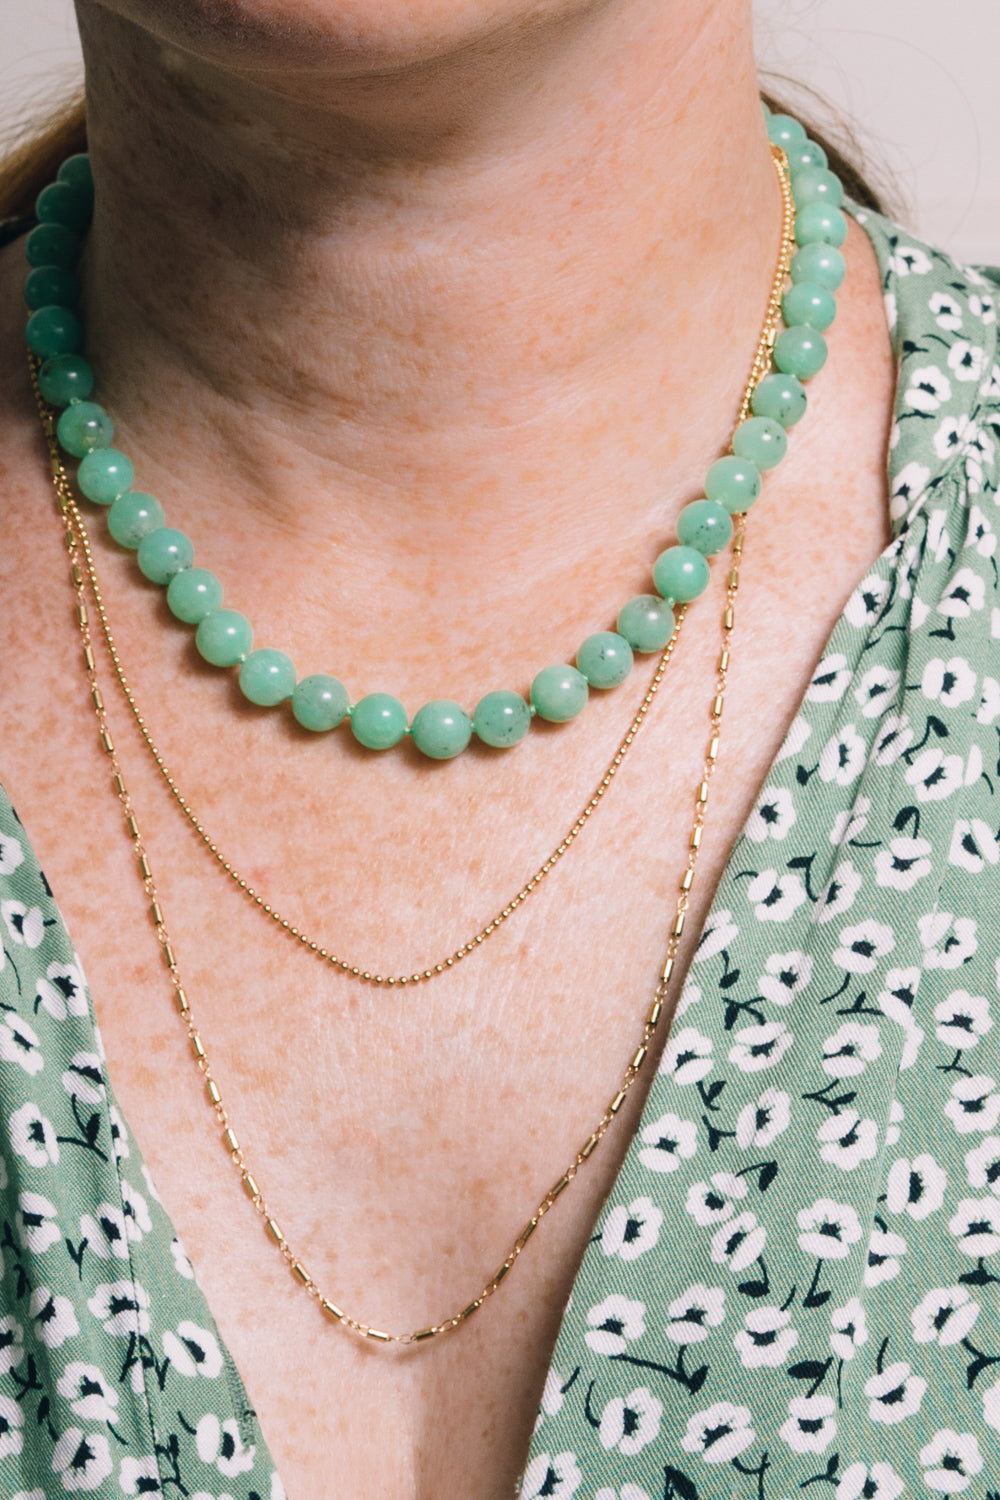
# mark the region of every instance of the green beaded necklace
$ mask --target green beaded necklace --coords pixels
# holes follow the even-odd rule
[[[76,479],[82,495],[107,511],[109,532],[120,545],[134,551],[144,577],[165,587],[168,606],[176,617],[196,628],[196,646],[204,659],[221,668],[238,668],[240,689],[251,703],[269,707],[289,702],[297,723],[314,732],[328,731],[347,721],[357,742],[373,750],[386,750],[407,737],[431,760],[449,760],[467,747],[473,734],[488,747],[509,748],[524,738],[535,715],[550,722],[568,722],[583,710],[591,689],[607,690],[624,682],[636,655],[663,652],[675,631],[674,606],[694,601],[709,585],[709,560],[730,544],[734,517],[744,514],[761,494],[763,472],[778,464],[786,451],[786,432],[806,411],[805,381],[821,368],[828,354],[823,334],[835,316],[834,296],[846,271],[839,249],[847,234],[840,181],[827,168],[824,149],[808,139],[801,123],[786,115],[768,115],[767,127],[783,192],[789,176],[795,211],[794,232],[798,250],[790,260],[790,284],[780,308],[784,325],[753,385],[750,408],[733,433],[729,453],[712,464],[705,478],[704,496],[684,506],[677,520],[677,542],[661,553],[653,567],[654,592],[638,595],[623,606],[613,631],[599,631],[582,642],[573,664],[545,666],[531,682],[530,700],[505,688],[486,693],[471,715],[456,702],[442,698],[423,705],[410,721],[399,699],[376,691],[353,703],[341,681],[324,673],[297,679],[295,667],[284,651],[253,647],[253,627],[241,613],[223,606],[223,585],[213,573],[194,566],[194,546],[184,533],[166,525],[163,507],[155,497],[133,489],[134,469],[126,455],[112,446],[114,423],[102,407],[91,400],[94,372],[81,354],[86,334],[75,310],[79,289],[75,272],[93,207],[93,183],[87,155],[70,157],[36,201],[38,224],[27,237],[27,343],[39,367],[37,384],[44,399],[61,412],[55,429],[62,449],[79,460]]]

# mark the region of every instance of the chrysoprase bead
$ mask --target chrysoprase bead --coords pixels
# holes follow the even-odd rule
[[[657,559],[653,569],[654,584],[663,599],[678,602],[690,602],[703,592],[709,583],[709,569],[705,556],[698,550],[688,545],[668,547]],[[619,616],[618,629],[635,648],[636,644],[628,630],[624,629]],[[658,649],[654,647],[636,647],[641,650]],[[671,639],[672,627],[665,640]],[[639,596],[643,599],[653,596]]]
[[[114,430],[113,422],[104,409],[96,403],[81,401],[68,406],[60,415],[57,425],[57,438],[64,450],[74,456],[80,458],[97,448],[105,448],[110,445]]]
[[[296,683],[296,672],[293,661],[283,652],[270,648],[263,648],[250,653],[242,663],[239,672],[239,683],[241,691],[248,700],[261,707],[273,707],[291,697]]]
[[[751,400],[752,409],[755,415],[770,417],[787,429],[799,421],[805,412],[807,404],[806,394],[801,384],[795,376],[779,373],[766,376],[755,387]]]
[[[121,546],[134,550],[145,535],[163,526],[165,521],[163,508],[155,498],[144,493],[131,490],[115,499],[108,512],[108,529],[112,536]]]
[[[737,456],[726,456],[712,464],[706,475],[705,487],[707,498],[716,502],[731,514],[746,512],[761,495],[762,479],[758,467],[748,459]]]
[[[520,742],[527,733],[531,722],[531,710],[523,697],[510,690],[495,690],[485,695],[476,706],[473,717],[473,729],[478,738],[485,744],[494,748],[508,748]]]
[[[205,660],[218,667],[231,667],[243,661],[252,649],[253,632],[250,623],[243,615],[233,610],[220,609],[207,614],[198,625],[195,638],[197,649]]]
[[[650,594],[637,596],[627,602],[620,612],[616,622],[617,631],[625,638],[634,651],[641,653],[650,653],[663,650],[673,636],[675,623],[672,607],[666,600]]]
[[[784,428],[772,418],[753,416],[743,421],[737,428],[733,438],[732,447],[735,456],[749,461],[759,470],[767,470],[776,466],[784,456],[787,449],[787,438]]]
[[[93,178],[90,160],[88,153],[76,153],[65,160],[58,169],[57,180],[63,182],[68,182],[78,188],[87,190],[93,195]]]
[[[362,698],[351,710],[351,728],[355,738],[367,748],[377,750],[388,749],[399,743],[407,731],[407,715],[402,703],[392,695],[381,693],[372,693]]]
[[[413,742],[424,755],[436,760],[450,759],[462,752],[468,746],[472,732],[472,719],[460,705],[448,699],[437,699],[424,704],[415,715],[410,728]]]
[[[830,290],[816,282],[800,281],[789,288],[782,298],[782,315],[786,326],[804,324],[824,332],[833,322],[836,312],[836,302]]]
[[[814,203],[806,206],[795,214],[795,237],[798,244],[803,247],[812,243],[824,243],[838,248],[844,243],[847,233],[847,221],[841,210]]]
[[[134,468],[126,455],[113,448],[93,450],[81,460],[77,472],[77,483],[82,493],[95,504],[108,505],[131,488],[134,477]]]
[[[313,674],[303,679],[296,685],[292,694],[291,705],[294,717],[301,726],[313,732],[327,732],[339,725],[348,714],[350,705],[347,690],[339,680],[327,674]]]
[[[189,624],[198,624],[209,613],[220,609],[223,601],[223,587],[218,577],[208,570],[190,566],[177,572],[170,578],[166,596],[168,605],[175,617]]]
[[[182,531],[168,527],[162,527],[148,533],[140,540],[136,553],[138,565],[145,577],[157,584],[166,584],[179,572],[192,566],[194,555],[193,543]]]
[[[727,546],[732,537],[733,527],[729,512],[715,500],[706,498],[692,502],[682,508],[677,520],[677,537],[683,546],[692,548],[706,557],[713,556]]]
[[[631,671],[634,661],[632,649],[623,636],[615,632],[604,631],[591,634],[581,645],[576,656],[577,668],[586,678],[592,688],[609,689],[621,684]]]
[[[773,358],[776,368],[783,373],[793,375],[802,381],[811,378],[823,367],[827,358],[827,345],[822,333],[804,324],[785,328],[778,336],[773,349]]]
[[[43,266],[32,269],[25,282],[24,297],[27,305],[32,311],[51,305],[74,307],[78,300],[78,281],[73,271],[57,266]]]
[[[62,225],[77,233],[84,231],[90,223],[93,205],[93,192],[81,189],[68,181],[57,181],[44,187],[36,199],[35,210],[39,223],[53,223]]]
[[[835,246],[818,242],[801,247],[793,257],[790,266],[790,272],[793,282],[797,284],[804,282],[816,283],[835,292],[843,282],[846,272],[846,263],[839,249]]]
[[[772,114],[767,121],[767,132],[769,140],[773,143],[784,147],[790,144],[802,142],[806,139],[806,133],[804,128],[798,120],[786,114]]]
[[[818,142],[807,139],[802,141],[787,143],[784,148],[792,177],[801,170],[810,167],[826,167],[828,163],[826,151]]]
[[[580,713],[587,702],[589,691],[586,677],[575,667],[563,664],[555,664],[541,670],[532,681],[530,693],[532,703],[538,715],[547,721],[560,723],[569,721]]]
[[[45,400],[55,407],[63,407],[73,400],[84,399],[91,394],[94,384],[94,374],[88,362],[79,355],[54,355],[40,366],[38,378],[39,388]]]
[[[839,208],[843,200],[843,187],[838,177],[825,168],[816,166],[794,171],[792,175],[792,190],[797,209],[801,210],[805,206],[814,203],[822,203],[830,207]]]
[[[44,359],[56,354],[75,353],[83,346],[84,332],[81,322],[71,309],[53,304],[37,309],[29,318],[26,327],[26,338],[29,349],[40,358]]]
[[[37,225],[27,236],[25,242],[25,253],[29,264],[34,267],[54,265],[66,268],[73,268],[79,259],[81,244],[79,237],[65,226],[50,223]]]

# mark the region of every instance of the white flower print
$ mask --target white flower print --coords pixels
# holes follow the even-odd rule
[[[1000,859],[1000,845],[989,826],[981,819],[964,820],[959,818],[954,826],[948,857],[950,863],[968,870],[974,874],[980,873],[987,864],[996,865]]]
[[[254,1445],[245,1446],[240,1435],[238,1424],[231,1419],[220,1423],[218,1417],[211,1413],[202,1416],[197,1425],[195,1439],[198,1455],[205,1464],[214,1464],[224,1478],[232,1478],[249,1471],[253,1466],[256,1449]]]
[[[0,914],[14,943],[34,950],[40,945],[44,932],[44,919],[41,909],[36,906],[29,908],[19,901],[10,900],[0,902]]]
[[[932,863],[929,857],[933,847],[926,839],[898,837],[890,840],[887,849],[882,850],[874,857],[875,881],[881,887],[906,891],[932,871]]]
[[[798,1342],[799,1334],[790,1325],[791,1314],[786,1310],[776,1307],[760,1307],[746,1314],[743,1328],[735,1334],[734,1344],[740,1355],[742,1365],[747,1368],[776,1367],[781,1365]]]
[[[947,707],[954,707],[971,700],[975,691],[977,676],[964,658],[954,657],[947,660],[935,657],[928,661],[924,669],[921,680],[921,692],[929,701],[938,702]]]
[[[852,723],[843,727],[838,735],[833,736],[822,749],[819,762],[819,774],[822,781],[844,787],[855,781],[864,768],[868,747],[857,733]]]
[[[976,504],[970,508],[965,547],[974,549],[980,557],[992,557],[997,551],[997,537],[986,515]]]
[[[28,1308],[36,1336],[46,1347],[55,1349],[80,1332],[73,1304],[67,1297],[53,1293],[48,1286],[37,1286],[31,1290]]]
[[[59,1162],[59,1148],[54,1129],[48,1119],[44,1117],[34,1103],[28,1102],[13,1112],[9,1119],[8,1126],[13,1150],[32,1165],[40,1168]]]
[[[685,1451],[699,1456],[708,1464],[729,1463],[755,1441],[756,1433],[750,1425],[751,1413],[747,1407],[733,1405],[727,1402],[720,1402],[690,1418],[681,1444]]]
[[[831,1314],[831,1325],[830,1346],[833,1353],[841,1359],[848,1362],[852,1360],[856,1351],[868,1341],[868,1332],[864,1306],[858,1298],[852,1298],[842,1307],[835,1309]]]
[[[81,1236],[96,1255],[104,1261],[112,1258],[127,1259],[129,1254],[126,1222],[124,1212],[108,1202],[96,1206],[94,1213],[81,1216],[80,1225]]]
[[[980,1305],[973,1300],[965,1287],[956,1285],[946,1288],[933,1288],[911,1312],[914,1339],[918,1344],[935,1342],[944,1347],[959,1343],[968,1333],[979,1315]]]
[[[86,1052],[77,1052],[71,1060],[70,1068],[62,1074],[62,1083],[68,1094],[84,1103],[95,1105],[102,1103],[106,1094],[100,1060],[96,1053]]]
[[[743,1213],[725,1222],[711,1238],[710,1252],[712,1261],[717,1264],[727,1264],[733,1273],[741,1271],[754,1262],[761,1253],[766,1242],[766,1232],[753,1213]]]
[[[57,1390],[69,1403],[74,1414],[87,1421],[102,1423],[115,1421],[119,1399],[118,1393],[97,1366],[74,1360],[68,1364],[57,1383]]]
[[[869,797],[859,796],[851,809],[843,810],[836,815],[829,834],[829,840],[832,845],[839,847],[853,839],[860,838],[867,826],[871,803]]]
[[[728,1060],[745,1072],[761,1071],[778,1064],[793,1043],[795,1038],[783,1022],[773,1022],[762,1025],[743,1028],[734,1032],[735,1042],[728,1054]]]
[[[817,1199],[809,1208],[801,1209],[797,1215],[798,1226],[803,1232],[798,1235],[798,1244],[807,1253],[822,1259],[844,1260],[850,1253],[852,1247],[861,1237],[861,1228],[856,1211],[851,1205],[837,1203],[827,1198]]]
[[[668,1113],[643,1128],[640,1138],[643,1148],[639,1153],[639,1160],[647,1170],[663,1173],[674,1172],[680,1165],[682,1160],[694,1157],[697,1149],[697,1125],[672,1113]]]
[[[907,715],[892,713],[886,717],[874,740],[870,756],[871,762],[880,767],[889,766],[906,753],[913,741],[914,734]]]
[[[977,925],[974,919],[956,916],[947,912],[932,912],[918,919],[918,931],[924,948],[923,965],[926,969],[950,969],[959,967],[975,954],[978,948]]]
[[[863,715],[868,718],[877,717],[886,712],[895,700],[900,680],[900,672],[881,665],[874,665],[864,673],[854,691],[854,695],[862,710]]]
[[[823,924],[840,916],[850,908],[862,886],[863,880],[850,860],[844,860],[839,863],[830,879],[819,894],[813,914],[814,921]]]
[[[846,1022],[823,1042],[823,1069],[829,1076],[838,1078],[859,1076],[868,1063],[875,1060],[881,1055],[880,1032],[877,1026],[852,1022]]]
[[[937,612],[949,618],[964,619],[983,607],[985,600],[985,582],[981,576],[966,566],[957,570],[942,595],[937,607]]]
[[[1000,714],[1000,682],[991,676],[984,675],[981,685],[981,700],[976,715],[977,722],[984,725],[992,725]]]
[[[118,1336],[127,1336],[133,1334],[148,1334],[150,1326],[150,1296],[140,1284],[129,1280],[122,1279],[117,1281],[96,1286],[93,1295],[87,1300],[87,1307],[94,1317],[101,1322],[108,1333]]]
[[[993,298],[987,295],[980,296],[972,293],[968,300],[968,308],[972,315],[979,318],[986,325],[996,322],[996,311]]]
[[[786,1092],[770,1087],[760,1095],[756,1102],[744,1106],[737,1119],[736,1132],[737,1145],[742,1150],[765,1149],[787,1129],[790,1123],[790,1097]]]
[[[779,1434],[793,1451],[799,1453],[823,1453],[836,1435],[837,1425],[834,1415],[837,1405],[831,1397],[818,1396],[794,1398],[788,1405],[789,1417],[779,1430]]]
[[[692,963],[700,963],[716,956],[727,948],[738,935],[739,930],[728,910],[721,910],[710,913],[701,932],[696,950],[692,958]]]
[[[985,1422],[996,1431],[1000,1432],[1000,1380],[982,1392],[983,1408],[983,1414]]]
[[[23,1446],[23,1436],[21,1429],[24,1424],[24,1413],[19,1403],[12,1398],[0,1394],[0,1461],[8,1457],[13,1457],[21,1453]],[[29,1494],[20,1491],[21,1500],[45,1500],[44,1494],[40,1489]],[[17,1495],[13,1500],[20,1500]]]
[[[935,453],[941,459],[947,461],[955,454],[963,452],[975,434],[975,426],[964,413],[957,416],[946,416],[935,429],[932,438]]]
[[[951,1096],[943,1109],[959,1134],[969,1134],[977,1131],[988,1132],[995,1128],[1000,1117],[1000,1093],[996,1092],[996,1080],[988,1075],[977,1075],[959,1080],[951,1087]]]
[[[859,628],[869,627],[878,622],[891,588],[890,581],[872,572],[859,583],[845,606],[844,615],[851,624]]]
[[[566,1376],[553,1367],[547,1371],[541,1402],[541,1410],[539,1422],[544,1415],[550,1416],[558,1414],[563,1405],[565,1393],[564,1389],[566,1381]]]
[[[766,972],[758,979],[758,987],[762,996],[773,1003],[784,1006],[790,1004],[792,1000],[806,988],[812,975],[813,957],[797,950],[769,955],[765,966]]]
[[[727,1173],[717,1173],[712,1176],[710,1183],[696,1182],[689,1187],[685,1204],[686,1211],[702,1226],[721,1222],[732,1216],[735,1211],[734,1201],[743,1198],[748,1191],[744,1180]]]
[[[119,1110],[114,1105],[110,1105],[108,1112],[111,1124],[111,1134],[113,1151],[116,1161],[122,1161],[128,1159],[130,1152],[127,1130]]]
[[[8,834],[0,833],[0,877],[10,876],[23,862],[25,857],[23,848],[19,840]]]
[[[18,1064],[30,1077],[35,1075],[43,1069],[43,1056],[38,1035],[26,1020],[11,1011],[0,1017],[0,1060]]]
[[[699,1283],[693,1286],[667,1306],[671,1320],[665,1330],[667,1337],[677,1344],[684,1345],[699,1343],[708,1338],[710,1329],[721,1325],[725,1316],[725,1292],[718,1288],[709,1288]]]
[[[78,964],[51,963],[47,968],[46,977],[38,980],[36,990],[38,1000],[56,1020],[64,1019],[66,1015],[85,1016],[87,1011],[84,977]]]
[[[900,1158],[893,1162],[887,1178],[887,1207],[892,1214],[906,1213],[919,1222],[942,1207],[948,1178],[933,1156],[923,1152],[912,1159]]]
[[[530,1462],[524,1474],[520,1494],[523,1500],[535,1500],[539,1496],[551,1497],[555,1500],[567,1500],[576,1493],[583,1480],[574,1453],[567,1451],[557,1454],[539,1453]]]
[[[779,878],[776,870],[770,869],[757,874],[747,887],[747,898],[754,906],[755,915],[758,921],[788,921],[807,898],[805,890],[800,879],[795,874],[787,874]]]
[[[938,326],[947,331],[956,332],[961,329],[963,320],[961,306],[953,297],[946,293],[937,293],[930,299],[929,308]]]
[[[1000,1198],[1000,1137],[988,1136],[979,1145],[968,1152],[965,1157],[965,1163],[969,1185],[975,1188],[987,1188]]]
[[[601,1237],[601,1246],[605,1257],[616,1256],[625,1261],[634,1261],[657,1243],[664,1213],[647,1197],[641,1197],[632,1201],[628,1206],[620,1205],[614,1207],[605,1222]]]
[[[844,1171],[850,1171],[862,1161],[874,1159],[878,1152],[878,1127],[875,1121],[861,1118],[856,1110],[844,1110],[832,1116],[819,1127],[817,1138],[821,1143],[820,1157]]]
[[[599,1434],[602,1446],[608,1450],[616,1448],[627,1456],[632,1456],[655,1439],[659,1432],[663,1406],[646,1387],[639,1387],[624,1397],[614,1398],[605,1406],[600,1419]]]
[[[898,1233],[877,1231],[872,1232],[869,1243],[864,1278],[865,1284],[869,1289],[894,1279],[899,1273],[900,1269],[899,1257],[907,1253],[907,1243]]]
[[[64,1491],[96,1491],[110,1475],[114,1466],[108,1441],[102,1434],[85,1434],[80,1427],[72,1427],[62,1434],[54,1445],[51,1462],[52,1471],[59,1476]]]
[[[658,1069],[659,1073],[673,1075],[673,1081],[681,1086],[697,1083],[711,1070],[713,1064],[711,1040],[694,1028],[686,1027],[669,1040]]]
[[[870,918],[856,925],[843,929],[839,936],[839,945],[833,952],[833,961],[850,973],[870,973],[877,967],[879,961],[895,948],[895,938],[891,928]]]
[[[702,998],[702,989],[688,976],[685,980],[675,1008],[674,1016],[675,1024],[679,1017]]]
[[[896,276],[903,277],[910,275],[928,275],[932,269],[932,263],[926,252],[922,248],[903,245],[899,245],[889,261],[889,268]]]
[[[123,1178],[121,1184],[126,1228],[129,1240],[135,1242],[141,1240],[142,1236],[152,1230],[152,1223],[146,1202],[142,1195]]]
[[[963,1253],[976,1258],[993,1256],[1000,1248],[1000,1203],[995,1199],[976,1200],[964,1199],[959,1201],[956,1212],[949,1222],[949,1230],[958,1242],[958,1247]]]
[[[853,674],[847,666],[846,657],[841,654],[831,654],[818,663],[805,696],[805,702],[830,702],[839,701],[847,690]]]
[[[937,411],[943,403],[951,399],[951,384],[947,377],[937,367],[929,366],[913,370],[910,374],[907,388],[904,397],[905,404],[915,410],[927,413]]]
[[[875,1463],[870,1469],[861,1462],[850,1465],[840,1478],[835,1494],[835,1500],[897,1500],[904,1492],[904,1484],[888,1463]]]
[[[119,1480],[123,1494],[132,1496],[160,1492],[158,1464],[155,1455],[149,1455],[137,1458],[129,1457],[122,1458]]]
[[[16,1317],[11,1314],[0,1319],[0,1375],[6,1374],[20,1363],[24,1353],[23,1341],[24,1337],[23,1329]]]
[[[198,1375],[211,1379],[216,1378],[222,1370],[223,1360],[219,1344],[212,1333],[189,1320],[181,1320],[175,1332],[168,1330],[163,1333],[162,1340],[164,1351],[177,1373],[187,1378],[193,1378]]]
[[[914,787],[918,802],[943,800],[963,785],[965,769],[961,756],[944,754],[939,748],[931,747],[920,753],[905,772],[905,780]]]
[[[920,1462],[925,1467],[924,1482],[928,1488],[943,1494],[957,1494],[967,1489],[973,1477],[982,1471],[983,1461],[976,1437],[969,1433],[957,1434],[949,1428],[937,1431],[932,1439],[919,1453]]]
[[[775,759],[776,763],[798,754],[801,749],[811,736],[812,730],[807,721],[800,714],[793,721],[788,730]]]
[[[745,835],[753,842],[759,843],[769,838],[779,841],[783,840],[795,822],[797,817],[790,792],[786,788],[768,786],[762,791],[744,829]]]
[[[901,1132],[901,1124],[904,1118],[904,1109],[902,1104],[898,1099],[894,1099],[890,1107],[889,1120],[885,1135],[885,1142],[887,1146],[895,1145],[899,1140]]]
[[[934,1016],[938,1023],[935,1034],[942,1044],[960,1049],[968,1049],[976,1045],[981,1037],[987,1034],[993,1026],[989,1004],[985,997],[972,995],[961,989],[953,992],[935,1007]]]
[[[985,350],[964,340],[958,340],[953,343],[948,352],[947,363],[955,378],[961,382],[980,381],[987,367],[987,356]]]
[[[865,1382],[864,1393],[870,1397],[869,1416],[873,1422],[890,1425],[895,1425],[916,1414],[919,1410],[927,1385],[925,1378],[912,1374],[910,1364],[897,1361]]]
[[[890,512],[891,519],[900,519],[923,500],[926,485],[930,475],[930,468],[914,460],[904,466],[894,478],[891,489]]]
[[[22,1192],[19,1197],[19,1210],[15,1215],[15,1228],[21,1246],[33,1254],[43,1253],[61,1239],[59,1227],[55,1220],[56,1208],[47,1198],[34,1192]]]

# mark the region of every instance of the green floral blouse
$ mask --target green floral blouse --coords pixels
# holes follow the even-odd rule
[[[553,1359],[520,1495],[605,1500],[877,1500],[959,1494],[971,1500],[1000,1500],[1000,1262],[1000,658],[1000,578],[997,561],[1000,390],[993,280],[958,267],[880,219],[862,217],[879,255],[901,373],[891,457],[893,541],[851,597],[721,881],[640,1126],[585,1255]],[[245,1392],[111,1093],[80,963],[16,814],[0,797],[0,1497],[45,1500],[76,1490],[109,1497],[166,1494],[198,1500],[280,1500],[285,1495]]]

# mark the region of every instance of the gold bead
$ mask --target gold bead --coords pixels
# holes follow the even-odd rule
[[[231,1127],[227,1127],[223,1133],[223,1141],[226,1148],[230,1153],[235,1154],[240,1151],[240,1144],[238,1139]]]
[[[265,1221],[265,1226],[266,1230],[276,1243],[280,1244],[284,1242],[284,1236],[277,1222],[273,1218],[269,1217]]]

